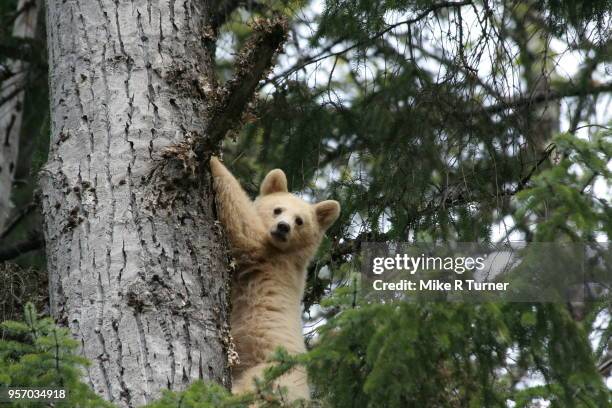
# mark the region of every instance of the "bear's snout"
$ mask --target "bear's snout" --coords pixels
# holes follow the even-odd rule
[[[289,224],[285,221],[281,221],[277,223],[276,227],[271,233],[272,236],[281,241],[286,242],[287,240],[287,236],[289,233],[291,228]]]
[[[286,234],[290,232],[290,226],[287,222],[283,221],[280,221],[277,225],[277,231],[283,234]]]

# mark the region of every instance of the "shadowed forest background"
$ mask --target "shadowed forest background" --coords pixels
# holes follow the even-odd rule
[[[309,369],[316,407],[603,407],[612,405],[612,336],[610,291],[600,301],[565,304],[492,303],[488,304],[430,303],[373,304],[358,297],[360,243],[370,241],[441,242],[609,242],[612,235],[611,185],[612,5],[609,1],[370,1],[222,1],[214,2],[218,31],[213,62],[218,83],[230,82],[240,68],[240,52],[256,29],[255,19],[287,18],[287,39],[243,115],[228,126],[221,149],[225,163],[253,197],[267,171],[280,167],[287,175],[290,190],[311,201],[330,198],[340,201],[343,210],[309,269],[304,304],[305,333],[310,353],[293,359],[279,351],[280,370],[302,363]],[[35,1],[0,1],[0,144],[0,315],[0,320],[19,320],[4,325],[0,342],[0,384],[50,386],[60,381],[74,391],[68,406],[102,406],[106,404],[79,379],[77,368],[85,362],[66,330],[57,330],[51,320],[36,320],[28,302],[41,313],[49,316],[48,277],[38,176],[48,157],[51,129],[46,28],[43,6]],[[264,406],[286,406],[265,380],[259,395],[233,400],[222,387],[200,382],[184,393],[178,388],[152,406],[217,406],[255,400]],[[27,37],[15,31],[19,16],[29,12],[37,17]]]

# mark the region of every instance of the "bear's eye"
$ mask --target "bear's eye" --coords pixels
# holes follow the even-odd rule
[[[302,225],[303,223],[303,221],[301,217],[297,217],[295,220],[296,224],[298,225]]]
[[[275,208],[274,210],[274,214],[277,215],[281,214],[282,212],[282,208]]]

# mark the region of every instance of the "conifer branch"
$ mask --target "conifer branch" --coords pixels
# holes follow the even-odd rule
[[[328,58],[341,56],[352,50],[370,43],[398,27],[405,25],[409,26],[426,18],[432,13],[447,8],[454,8],[461,7],[473,4],[471,0],[443,2],[432,5],[413,18],[392,24],[365,40],[359,41],[337,52],[330,52],[333,47],[341,43],[342,39],[338,40],[326,47],[320,52],[313,56],[304,58],[299,64],[271,78],[267,83],[272,83],[281,78],[285,78],[309,65],[314,64]]]
[[[498,104],[483,108],[486,113],[499,113],[509,109],[514,109],[533,105],[553,100],[556,100],[568,97],[578,97],[603,93],[612,92],[612,82],[601,84],[592,84],[572,86],[566,86],[561,89],[543,93],[538,93],[523,97],[513,98]]]

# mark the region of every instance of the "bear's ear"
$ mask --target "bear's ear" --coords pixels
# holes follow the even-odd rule
[[[274,169],[267,174],[262,183],[260,189],[260,195],[263,196],[269,194],[280,192],[288,192],[287,181],[285,174],[282,170],[278,169]]]
[[[328,200],[315,204],[315,213],[317,217],[318,222],[321,228],[325,230],[333,224],[333,223],[338,217],[340,213],[340,205],[337,201],[333,200]]]

